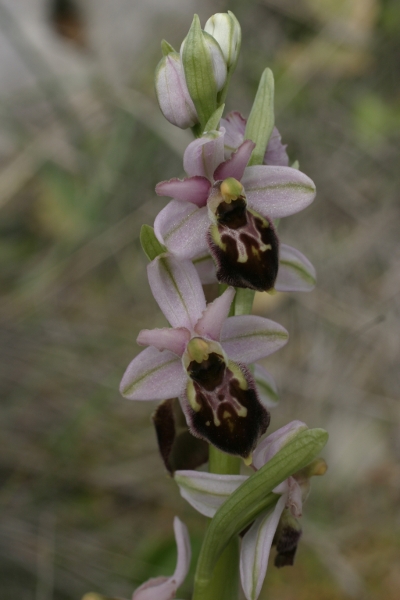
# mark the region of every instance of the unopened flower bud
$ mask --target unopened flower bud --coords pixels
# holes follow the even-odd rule
[[[227,68],[225,58],[221,49],[215,38],[201,29],[199,18],[195,15],[189,32],[181,46],[181,56],[184,73],[189,93],[199,116],[199,120],[204,127],[217,108],[217,94],[224,87],[227,77]]]
[[[205,26],[205,31],[215,38],[222,50],[228,69],[232,66],[236,65],[240,49],[241,41],[241,29],[238,21],[231,11],[227,13],[217,13],[209,18]]]
[[[166,119],[171,123],[183,129],[191,127],[199,122],[196,110],[187,88],[183,68],[179,54],[175,52],[171,52],[162,58],[156,69],[155,78],[155,85],[156,93],[160,108]]]

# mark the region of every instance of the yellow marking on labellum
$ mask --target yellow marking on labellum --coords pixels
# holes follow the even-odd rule
[[[218,229],[218,225],[214,224],[210,226],[210,233],[213,240],[215,244],[225,252],[227,248],[227,246],[223,241],[222,243],[221,235]]]
[[[195,337],[197,338],[192,338],[189,342],[187,346],[187,352],[189,357],[191,361],[193,360],[198,363],[202,363],[204,361],[208,359],[210,351],[209,345],[207,341],[199,337]]]
[[[243,458],[244,463],[246,466],[250,466],[252,462],[253,458],[253,456],[251,452],[248,456]]]
[[[214,419],[214,425],[217,427],[221,425],[221,421],[218,418],[217,414],[213,411]]]
[[[224,201],[229,204],[233,200],[235,200],[244,193],[244,187],[239,181],[231,177],[226,179],[221,183],[220,190],[222,196]]]
[[[210,421],[206,421],[206,426],[210,426],[211,422]]]
[[[246,251],[242,252],[244,253],[239,253],[239,255],[237,261],[239,263],[243,263],[243,264],[247,262],[248,260],[248,255]],[[258,255],[258,252],[257,253]]]
[[[247,390],[248,388],[248,384],[240,368],[237,364],[232,361],[228,361],[228,367],[232,372],[239,383],[239,387],[243,390]]]
[[[261,227],[266,229],[270,227],[270,224],[268,220],[264,218],[261,214],[248,207],[247,206],[247,211],[249,212],[255,217],[259,220],[261,221]]]
[[[246,417],[248,412],[247,408],[241,405],[241,408],[238,410],[236,410],[237,415],[240,417]]]
[[[230,413],[227,413],[227,410],[222,417],[225,417],[226,422],[227,425],[231,433],[234,429],[234,424],[231,417]],[[227,414],[228,414],[228,417],[226,417],[224,416]]]
[[[196,397],[196,392],[194,386],[193,381],[189,379],[187,386],[187,396],[189,403],[191,407],[195,412],[199,412],[201,408],[201,406]]]

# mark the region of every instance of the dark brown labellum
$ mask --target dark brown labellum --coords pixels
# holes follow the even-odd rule
[[[262,406],[258,398],[255,384],[247,368],[231,361],[226,366],[217,353],[210,353],[208,360],[196,365],[189,364],[188,374],[191,378],[187,389],[188,401],[187,416],[189,420],[193,434],[207,440],[222,451],[247,458],[254,449],[260,437],[266,430],[269,424],[270,418],[268,411]]]
[[[217,275],[218,281],[235,287],[249,288],[259,291],[268,291],[274,287],[279,265],[279,242],[274,228],[271,222],[246,206],[246,201],[242,196],[228,203],[223,201],[218,205],[215,215],[218,223],[211,225],[208,235],[208,242],[211,253],[217,265]]]

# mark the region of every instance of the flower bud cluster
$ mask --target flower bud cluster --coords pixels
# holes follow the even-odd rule
[[[241,42],[241,29],[236,17],[229,11],[214,15],[208,20],[203,31],[196,14],[188,34],[184,40],[178,54],[166,41],[162,42],[163,57],[156,69],[155,82],[156,93],[161,111],[169,122],[183,129],[200,125],[203,131],[207,123],[217,109],[222,105],[227,89],[229,79],[237,63]]]

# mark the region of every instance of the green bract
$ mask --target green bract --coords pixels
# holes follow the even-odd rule
[[[320,452],[328,440],[328,433],[322,429],[301,430],[272,458],[258,471],[244,482],[217,511],[208,528],[198,562],[195,580],[195,587],[193,600],[205,600],[209,597],[207,589],[212,577],[214,567],[224,549],[232,538],[248,526],[261,512],[274,505],[280,497],[271,491],[284,480],[310,463]]]
[[[267,68],[263,72],[252,108],[247,123],[244,138],[252,140],[256,145],[248,164],[251,165],[259,165],[263,164],[264,156],[274,125],[274,78],[271,70]]]

